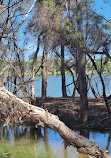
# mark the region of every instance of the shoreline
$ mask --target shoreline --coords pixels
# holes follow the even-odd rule
[[[89,109],[89,120],[87,124],[81,124],[80,115],[80,101],[79,97],[74,97],[76,98],[71,97],[63,98],[62,97],[56,98],[49,97],[44,100],[43,100],[40,98],[35,98],[35,100],[33,102],[35,106],[38,106],[44,109],[53,114],[58,116],[60,120],[64,122],[66,125],[72,129],[83,129],[105,131],[111,130],[111,116],[108,116],[107,109],[106,111],[106,106],[103,98],[93,98],[89,97],[88,99]],[[107,100],[111,106],[111,98]]]

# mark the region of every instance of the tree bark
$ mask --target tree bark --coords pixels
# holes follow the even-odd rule
[[[34,83],[35,77],[36,73],[35,75],[36,66],[37,54],[38,56],[40,42],[40,37],[41,33],[38,37],[38,42],[36,52],[35,52],[33,61],[32,72],[31,85],[31,99],[34,100],[35,96],[35,90]]]
[[[80,97],[81,107],[80,105],[81,119],[82,123],[86,123],[88,120],[88,104],[87,93],[87,89],[86,74],[85,68],[86,66],[86,54],[83,52],[79,53],[81,52],[78,52],[78,75],[79,83],[80,93]]]
[[[66,89],[65,79],[65,75],[64,62],[64,45],[61,45],[61,69],[62,83],[62,97],[66,97],[67,96]]]
[[[87,91],[86,73],[86,53],[80,49],[82,49],[82,48],[81,44],[83,40],[84,41],[83,25],[83,19],[82,6],[83,8],[82,3],[82,1],[80,0],[76,0],[77,10],[77,18],[78,18],[77,22],[77,26],[78,34],[81,34],[78,37],[78,43],[77,54],[78,70],[78,77],[80,92],[80,100],[81,104],[80,108],[81,116],[81,122],[83,123],[87,123],[88,119],[88,106]]]
[[[64,123],[60,121],[58,117],[39,107],[29,104],[18,98],[10,92],[3,87],[0,87],[0,112],[1,116],[4,116],[6,123],[7,126],[11,120],[12,121],[14,122],[14,118],[16,118],[16,119],[19,123],[24,120],[24,118],[28,120],[29,119],[36,123],[36,126],[43,126],[41,127],[47,126],[52,129],[59,133],[61,137],[65,140],[66,144],[66,148],[69,145],[76,147],[78,152],[91,155],[96,157],[97,158],[109,158],[111,157],[111,153],[110,153],[107,151],[102,149],[97,145],[86,138],[77,134],[77,133],[68,128]],[[20,118],[21,116],[21,120]]]
[[[47,64],[47,57],[49,46],[49,44],[48,37],[44,36],[44,48],[43,53],[43,57],[42,61],[43,59],[42,64],[42,99],[45,99],[46,98],[46,94],[48,81],[48,77]]]

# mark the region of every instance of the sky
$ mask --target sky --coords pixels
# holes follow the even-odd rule
[[[104,16],[105,18],[111,22],[111,0],[95,0],[95,1],[92,5],[92,9],[97,12],[97,14]],[[32,52],[35,52],[36,51],[36,47],[38,46],[34,45],[36,46],[32,46],[31,49],[27,50],[25,53],[25,59],[26,61],[30,58],[28,56],[32,54]],[[42,56],[43,50],[43,48],[40,48],[40,50],[38,56]],[[33,2],[35,0],[31,1]]]
[[[93,6],[93,8],[97,13],[102,15],[107,19],[111,21],[111,0],[99,0],[95,0],[95,2]],[[106,1],[106,3],[104,2]]]

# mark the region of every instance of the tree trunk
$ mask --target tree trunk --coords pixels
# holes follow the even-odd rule
[[[83,51],[82,53],[78,52],[78,75],[79,83],[80,93],[80,97],[81,107],[80,105],[81,119],[82,123],[86,123],[88,120],[88,104],[87,93],[87,89],[86,74],[85,68],[86,66],[86,55]]]
[[[77,18],[78,16],[77,24],[78,34],[81,34],[78,37],[78,47],[77,51],[78,63],[78,77],[79,81],[80,95],[80,100],[81,104],[80,108],[81,116],[81,122],[83,123],[87,123],[88,119],[88,106],[87,91],[86,75],[86,53],[80,49],[82,49],[81,43],[84,41],[83,25],[83,20],[82,5],[82,1],[80,0],[76,0],[77,6]]]
[[[97,158],[111,158],[111,153],[108,153],[108,151],[102,149],[97,145],[91,141],[90,141],[86,138],[77,134],[77,133],[68,128],[64,123],[60,121],[58,117],[39,107],[34,106],[25,102],[18,98],[10,92],[5,89],[4,87],[0,87],[0,107],[1,121],[3,118],[2,119],[3,115],[6,123],[5,125],[7,125],[11,122],[10,121],[14,123],[16,119],[16,122],[21,123],[22,120],[22,125],[24,120],[26,121],[30,120],[36,123],[36,126],[43,126],[41,127],[47,126],[52,129],[59,133],[66,143],[66,147],[69,145],[76,147],[78,152],[91,155],[96,157]]]
[[[35,88],[34,83],[35,77],[35,73],[34,68],[32,72],[31,83],[31,99],[34,100],[35,96]]]
[[[38,37],[38,40],[36,52],[35,52],[33,61],[32,72],[31,85],[31,99],[34,100],[35,96],[35,90],[34,83],[36,72],[35,73],[36,67],[36,63],[37,57],[39,50],[40,41],[40,37],[41,33]]]
[[[61,45],[61,69],[62,83],[62,97],[66,97],[67,96],[66,89],[65,79],[65,75],[64,62],[64,45]]]
[[[47,64],[47,57],[49,46],[49,44],[48,37],[44,36],[44,48],[43,53],[43,57],[42,61],[43,59],[42,64],[42,99],[45,99],[46,98],[46,94],[48,81],[48,77]]]

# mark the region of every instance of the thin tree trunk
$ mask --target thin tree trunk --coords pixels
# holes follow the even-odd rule
[[[43,57],[42,61],[43,59],[42,64],[42,99],[45,99],[47,95],[46,93],[47,89],[48,79],[47,63],[47,57],[49,46],[49,44],[48,37],[44,36],[44,48],[43,53]]]
[[[46,94],[48,81],[46,80],[48,80],[47,71],[47,66],[46,68],[47,64],[47,54],[45,50],[43,52],[43,59],[42,72],[42,99],[45,99],[47,95]]]
[[[66,97],[67,95],[66,90],[65,77],[65,72],[64,65],[65,67],[64,62],[64,45],[61,45],[61,69],[62,83],[62,97]]]
[[[14,78],[14,89],[13,94],[16,94],[17,90],[17,75],[15,73]]]
[[[93,87],[93,85],[91,81],[91,79],[87,73],[87,78],[89,82],[90,86],[92,92],[95,97],[95,98],[99,98],[99,97],[95,91]]]
[[[75,88],[73,89],[77,89],[78,92],[78,90],[77,85],[75,79],[74,80],[74,75],[70,67],[65,63],[64,64],[67,68],[71,74],[72,76],[73,82],[67,85],[66,86],[66,87],[72,84],[74,84]],[[61,56],[56,52],[55,52],[57,56],[61,59]],[[56,63],[58,62],[56,61],[55,59]],[[73,96],[74,96],[74,95],[73,94]]]
[[[40,37],[41,33],[38,37],[38,40],[36,52],[35,51],[33,62],[32,72],[31,83],[31,99],[34,100],[35,96],[35,90],[34,83],[35,77],[36,73],[35,75],[36,66],[37,54],[38,56],[40,42]]]
[[[23,85],[24,81],[24,63],[21,63],[24,61],[21,61],[20,54],[20,50],[17,45],[15,41],[15,39],[14,39],[8,35],[7,35],[9,39],[13,42],[15,49],[16,47],[17,56],[19,64],[21,76],[21,81]],[[24,60],[24,59],[23,58],[23,60]]]
[[[100,78],[102,85],[103,89],[103,93],[104,101],[105,101],[107,110],[109,115],[111,115],[110,107],[106,96],[105,87],[104,81],[102,77],[101,73],[98,69],[95,62],[94,61],[89,54],[87,54],[93,64],[93,65],[95,68],[95,69],[97,72]]]

